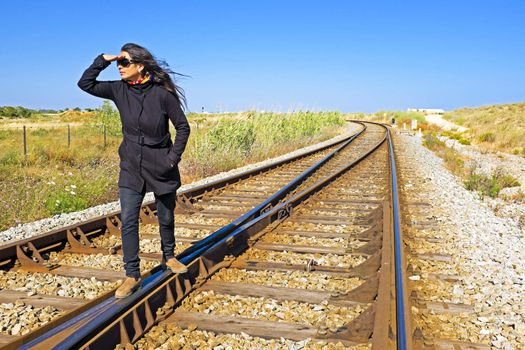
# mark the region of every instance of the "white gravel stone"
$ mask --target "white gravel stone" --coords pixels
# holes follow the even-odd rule
[[[400,169],[405,172],[403,177],[414,186],[403,186],[408,200],[426,202],[432,204],[425,209],[439,228],[435,229],[441,240],[432,244],[438,252],[445,247],[453,260],[441,264],[456,270],[461,279],[453,283],[439,283],[426,280],[413,281],[422,296],[441,301],[449,299],[453,302],[463,302],[474,307],[474,314],[434,314],[421,312],[422,322],[432,326],[426,330],[435,336],[460,338],[459,340],[489,344],[498,349],[519,348],[525,343],[525,332],[517,331],[525,328],[525,231],[515,219],[516,212],[504,216],[496,210],[495,202],[505,211],[519,210],[519,204],[509,209],[506,202],[502,200],[481,199],[478,194],[465,189],[461,180],[453,175],[444,167],[443,160],[421,145],[421,138],[402,134],[397,137],[397,147]],[[470,155],[479,156],[484,168],[497,167],[503,159],[492,155],[476,155],[466,148]],[[428,273],[452,273],[448,270],[438,271],[425,269],[420,259],[420,266],[423,278]],[[509,165],[509,174],[525,166],[523,158],[513,165]],[[432,232],[417,231],[411,234],[432,237]]]

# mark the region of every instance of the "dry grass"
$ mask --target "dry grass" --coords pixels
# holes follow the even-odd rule
[[[444,160],[446,168],[457,176],[464,178],[466,174],[466,170],[464,166],[467,158],[461,155],[455,150],[447,147],[443,141],[439,140],[435,132],[428,132],[424,134],[423,145],[433,151],[437,155]]]
[[[117,149],[121,141],[120,126],[114,123],[108,125],[107,144],[104,148],[101,111],[105,111],[110,121],[119,120],[118,115],[108,106],[99,109],[98,113],[70,111],[60,114],[19,119],[0,120],[0,230],[22,223],[50,216],[54,214],[73,211],[116,200],[118,196],[117,180],[119,171]],[[230,115],[189,115],[192,131],[186,152],[180,166],[183,183],[189,183],[197,179],[288,152],[311,143],[322,141],[339,133],[344,118],[338,113],[313,113],[303,112],[279,115],[268,113],[251,113]],[[24,158],[22,125],[27,125],[28,156]],[[67,147],[67,125],[71,125],[71,147]]]
[[[469,128],[468,137],[472,142],[489,151],[500,151],[525,156],[525,103],[510,104],[487,106],[476,108],[465,108],[456,110],[445,114],[444,118],[455,123]]]
[[[68,124],[74,126],[90,124],[94,123],[97,117],[96,112],[78,111],[72,110],[68,110],[64,112],[53,114],[33,114],[27,118],[10,118],[0,117],[0,129],[8,129],[19,128],[25,125],[29,125],[33,127],[48,128],[68,126]]]

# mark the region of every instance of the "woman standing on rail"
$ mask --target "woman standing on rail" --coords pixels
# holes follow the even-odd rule
[[[190,134],[190,128],[182,108],[185,101],[184,93],[171,79],[170,74],[175,74],[164,64],[159,64],[147,49],[136,44],[128,43],[123,46],[119,55],[100,54],[83,74],[78,84],[81,89],[95,96],[112,100],[118,108],[122,124],[123,140],[118,151],[120,158],[120,173],[118,182],[121,208],[123,260],[125,264],[126,278],[115,294],[115,298],[123,298],[132,294],[140,285],[138,218],[142,202],[146,192],[154,192],[157,209],[163,261],[174,273],[184,273],[188,269],[174,257],[175,240],[174,233],[174,211],[176,199],[176,190],[180,187],[181,183],[178,165]],[[97,81],[96,79],[102,70],[109,66],[115,60],[122,80],[114,81]],[[175,125],[176,137],[173,144],[169,130],[168,118]]]

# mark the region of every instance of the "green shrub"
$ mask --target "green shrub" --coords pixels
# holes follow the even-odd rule
[[[10,165],[15,165],[19,163],[18,152],[15,150],[8,150],[7,152],[3,154],[0,158],[0,165],[5,165],[3,166]]]
[[[310,143],[314,139],[327,134],[324,130],[343,125],[345,121],[339,112],[326,112],[264,113],[250,111],[239,115],[237,119],[224,119],[207,122],[203,119],[196,118],[192,120],[195,126],[190,137],[185,158],[189,168],[201,176],[207,176],[217,172],[226,170],[243,165],[250,161],[264,159]]]
[[[86,200],[75,194],[71,194],[70,192],[57,192],[59,193],[54,193],[49,196],[46,201],[46,207],[52,215],[63,213],[67,213],[85,209],[89,206]]]
[[[496,139],[496,135],[492,132],[488,132],[481,134],[478,138],[478,140],[481,142],[493,143]]]
[[[30,158],[35,164],[42,163],[46,163],[50,161],[52,156],[48,148],[40,147],[36,147],[38,148],[35,148],[33,153]]]
[[[431,132],[426,134],[425,134],[423,138],[423,145],[431,150],[434,150],[440,148],[445,147],[445,143],[443,141],[439,140],[435,132]]]
[[[109,100],[104,100],[102,106],[96,109],[97,120],[98,119],[100,123],[106,125],[108,134],[114,136],[119,136],[123,134],[121,130],[122,126],[119,113],[116,109],[115,110]]]
[[[467,177],[464,183],[467,190],[479,192],[479,194],[483,197],[487,195],[491,197],[496,197],[499,192],[501,188],[497,187],[497,183],[492,182],[491,178],[481,174],[476,173],[472,170]]]
[[[500,170],[496,170],[491,176],[487,176],[482,174],[477,173],[475,168],[471,168],[469,173],[465,181],[465,187],[469,190],[475,191],[479,192],[482,197],[487,195],[493,198],[497,197],[502,188],[520,186],[520,183],[513,177],[511,175],[505,174]]]
[[[458,152],[452,149],[447,148],[444,152],[443,156],[442,156],[448,168],[455,174],[459,174],[463,173],[464,164],[464,160],[462,159],[461,158]]]
[[[27,118],[31,116],[31,115],[34,111],[31,110],[20,106],[12,107],[14,106],[1,106],[0,109],[0,116],[2,116],[10,118]]]
[[[517,179],[510,175],[506,174],[499,174],[501,175],[496,175],[500,184],[501,184],[502,188],[513,187],[519,186],[521,185],[519,181]]]
[[[255,140],[255,128],[253,118],[244,121],[234,120],[223,120],[208,132],[207,139],[209,146],[212,151],[218,151],[225,150],[237,153],[245,157],[249,155]]]
[[[460,144],[465,145],[469,145],[471,144],[470,140],[464,137],[463,133],[452,131],[443,131],[442,130],[441,135],[447,137],[451,139],[457,140]]]
[[[49,129],[39,128],[38,129],[32,130],[31,130],[29,134],[30,136],[34,136],[38,137],[41,136],[45,136],[49,135]]]

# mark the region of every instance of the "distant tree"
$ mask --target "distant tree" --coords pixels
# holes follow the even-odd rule
[[[14,115],[15,111],[14,107],[8,106],[3,106],[1,107],[0,108],[0,114],[5,117],[12,118]]]
[[[30,110],[21,106],[12,107],[14,106],[3,106],[1,107],[0,108],[0,116],[2,116],[10,118],[26,118],[30,117],[33,113],[34,111]]]
[[[104,100],[102,106],[96,109],[97,116],[101,123],[107,126],[107,132],[111,135],[117,136],[122,134],[121,129],[122,127],[119,113],[113,106],[109,100]]]
[[[43,114],[55,114],[60,112],[58,110],[48,109],[39,109],[35,111],[35,112]]]
[[[79,112],[82,110],[78,107],[76,107],[72,110]]]

